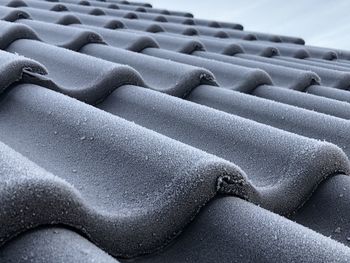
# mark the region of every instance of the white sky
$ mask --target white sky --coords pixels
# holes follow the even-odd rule
[[[214,1],[204,0],[200,1],[180,0],[150,0],[149,2],[155,7],[181,11],[187,11],[192,13],[195,17],[216,20],[241,23],[246,30],[288,35],[293,36],[298,36],[304,38],[307,44],[337,48],[350,50],[350,0],[254,0],[218,0]]]

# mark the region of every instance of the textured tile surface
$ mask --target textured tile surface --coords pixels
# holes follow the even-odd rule
[[[245,31],[240,24],[196,19],[190,13],[153,8],[150,4],[122,1],[76,1],[0,0],[0,181],[0,258],[2,262],[125,262],[130,260],[139,262],[350,262],[349,180],[350,130],[350,64],[348,52],[306,45],[300,38]]]

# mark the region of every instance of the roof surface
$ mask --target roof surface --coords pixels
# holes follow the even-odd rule
[[[157,9],[148,4],[111,0],[107,2],[64,0],[58,2],[30,0],[0,0],[0,135],[0,262],[193,262],[350,262],[350,181],[349,177],[350,131],[350,52],[306,45],[300,38],[244,31],[240,24],[196,19],[190,13]]]

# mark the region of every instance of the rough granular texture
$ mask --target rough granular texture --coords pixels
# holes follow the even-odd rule
[[[56,0],[0,0],[0,262],[7,262],[175,262],[350,262],[350,193],[350,161],[350,59],[349,51],[309,46],[301,38],[245,31],[241,24],[197,19],[191,13],[153,8],[150,4],[112,0],[100,1]]]

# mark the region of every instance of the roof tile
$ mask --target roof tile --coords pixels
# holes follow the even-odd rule
[[[193,18],[190,13],[157,9],[148,4],[115,0],[99,1],[62,0],[58,1],[0,0],[0,90],[1,94],[0,113],[0,224],[0,259],[5,262],[53,262],[58,258],[66,262],[114,262],[130,259],[139,262],[349,262],[348,212],[350,179],[349,144],[349,51],[309,46],[301,38],[247,31],[239,24]]]

